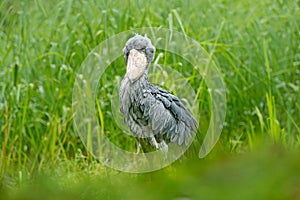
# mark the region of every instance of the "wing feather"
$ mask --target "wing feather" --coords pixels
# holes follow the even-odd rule
[[[154,134],[157,134],[167,139],[180,145],[184,144],[187,145],[192,138],[192,132],[196,132],[197,128],[197,123],[193,116],[188,112],[179,99],[175,96],[162,89],[157,86],[152,85],[149,91],[148,89],[143,96],[144,97],[141,101],[141,106],[140,108],[143,114],[143,117],[148,119],[148,122]]]

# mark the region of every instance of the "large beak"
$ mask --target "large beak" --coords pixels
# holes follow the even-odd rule
[[[147,59],[145,55],[146,54],[141,53],[138,51],[134,49],[132,49],[128,55],[127,64],[126,74],[130,81],[133,82],[140,78],[146,69],[147,65]]]

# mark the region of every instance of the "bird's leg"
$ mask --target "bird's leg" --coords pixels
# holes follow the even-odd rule
[[[156,146],[154,147],[158,150],[161,150],[162,151],[164,155],[164,159],[167,159],[168,147],[168,146],[163,139],[160,143],[157,142],[154,136],[151,136],[150,141],[151,145]]]
[[[140,153],[141,145],[139,141],[136,141],[137,147],[137,152],[135,153],[139,154]]]
[[[166,144],[164,140],[161,141],[163,142],[158,143],[158,148],[162,150],[163,152],[163,153],[167,154],[168,152],[168,145]]]
[[[152,146],[153,146],[157,149],[159,149],[159,146],[154,136],[152,135],[150,138],[150,142]]]

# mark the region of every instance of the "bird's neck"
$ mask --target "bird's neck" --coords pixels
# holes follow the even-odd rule
[[[143,92],[148,89],[151,84],[149,82],[147,73],[145,72],[140,78],[133,82],[131,82],[129,78],[126,75],[124,78],[121,83],[120,90],[120,101],[122,102],[121,107],[120,109],[122,113],[129,113],[129,109],[131,105],[131,101],[132,102],[141,97]]]
[[[133,83],[133,84],[139,88],[143,89],[147,88],[149,84],[148,75],[147,71],[145,72],[144,72],[140,78]]]

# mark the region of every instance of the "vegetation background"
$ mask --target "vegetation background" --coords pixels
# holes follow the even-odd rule
[[[1,0],[0,5],[0,176],[0,199],[191,199],[300,199],[300,69],[300,0],[279,0],[225,1],[221,0],[151,1],[138,1],[54,0],[50,1],[34,0]],[[139,27],[161,27],[173,29],[185,33],[199,42],[213,58],[223,75],[227,89],[227,105],[226,122],[220,139],[213,151],[205,159],[199,159],[194,149],[198,148],[209,122],[209,95],[205,87],[199,84],[199,77],[194,76],[192,72],[184,74],[196,91],[202,86],[199,101],[202,114],[200,120],[201,129],[199,138],[188,152],[185,158],[160,171],[144,174],[127,174],[110,169],[102,165],[87,152],[73,128],[72,92],[76,71],[90,51],[103,41],[117,33]],[[106,132],[116,132],[110,138],[117,144],[129,149],[134,148],[133,138],[128,138],[115,126],[110,110],[109,100],[114,78],[123,76],[125,70],[114,67],[102,79],[99,94],[103,100],[105,127]],[[169,65],[180,71],[180,58],[173,57],[163,61]],[[125,65],[121,57],[113,66]]]

